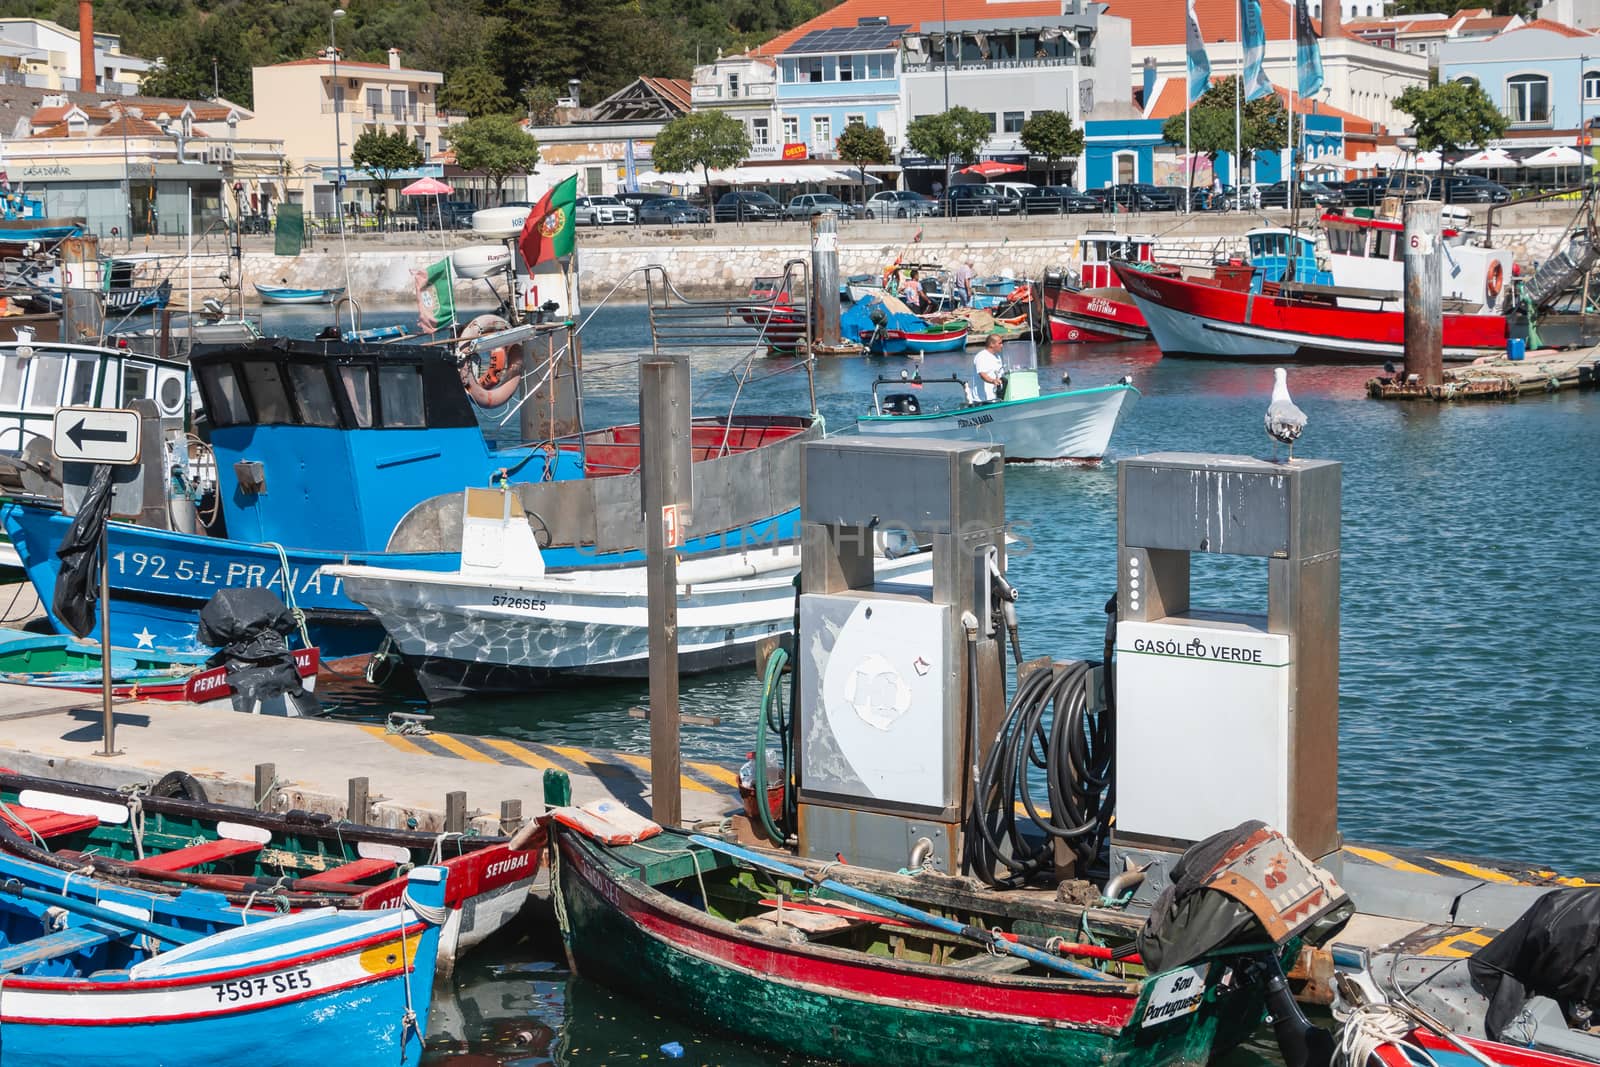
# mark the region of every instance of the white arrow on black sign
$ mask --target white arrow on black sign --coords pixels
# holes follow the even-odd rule
[[[138,463],[140,450],[140,414],[133,410],[88,408],[61,408],[55,413],[52,440],[55,456],[63,461],[124,465]]]

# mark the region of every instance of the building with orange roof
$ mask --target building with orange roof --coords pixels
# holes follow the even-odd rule
[[[1507,118],[1509,128],[1501,146],[1577,146],[1588,152],[1589,130],[1600,118],[1600,36],[1589,30],[1539,18],[1507,29],[1491,37],[1452,39],[1441,48],[1440,77],[1443,81],[1468,80],[1476,82]]]
[[[256,109],[244,132],[253,138],[281,140],[290,165],[286,196],[314,215],[331,216],[335,210],[336,181],[344,188],[343,203],[371,209],[381,197],[381,186],[366,172],[350,164],[350,148],[363,132],[399,132],[416,143],[425,160],[445,145],[448,127],[462,118],[440,110],[435,97],[444,80],[442,73],[404,67],[399,49],[389,49],[387,64],[348,60],[325,49],[320,55],[252,69],[252,83]],[[439,165],[426,164],[402,177],[442,177]]]
[[[1524,20],[1518,15],[1494,16],[1488,8],[1457,9],[1453,14],[1432,13],[1357,20],[1344,23],[1343,30],[1351,36],[1384,47],[1425,56],[1433,69],[1438,67],[1441,47],[1448,40],[1489,37],[1524,24]]]
[[[1600,5],[1593,0],[1544,0],[1535,4],[1535,18],[1555,22],[1579,29],[1590,30],[1600,29]]]

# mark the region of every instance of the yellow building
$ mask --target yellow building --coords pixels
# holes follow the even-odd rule
[[[287,196],[320,217],[334,213],[334,185],[341,162],[346,189],[342,202],[371,207],[377,186],[369,174],[350,165],[350,150],[356,139],[366,130],[400,131],[413,140],[427,160],[443,147],[445,128],[459,118],[439,112],[435,99],[444,79],[442,73],[403,68],[398,49],[389,49],[389,64],[349,61],[330,55],[253,68],[254,116],[241,123],[241,135],[282,141],[292,176]],[[426,164],[405,177],[442,176],[442,165]]]

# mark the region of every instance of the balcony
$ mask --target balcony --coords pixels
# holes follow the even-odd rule
[[[695,104],[731,104],[749,100],[760,101],[771,101],[774,97],[775,87],[772,82],[739,85],[736,91],[729,88],[725,83],[705,84],[697,84],[692,87],[692,99]]]
[[[326,114],[337,114],[361,121],[394,125],[436,123],[444,119],[433,105],[421,105],[398,108],[388,105],[377,108],[368,108],[364,103],[348,100],[341,104],[325,99],[321,103],[321,113]]]

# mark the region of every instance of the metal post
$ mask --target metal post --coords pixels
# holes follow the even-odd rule
[[[1407,375],[1417,374],[1422,386],[1442,385],[1442,288],[1440,243],[1441,223],[1440,202],[1417,200],[1404,203],[1403,220],[1404,262],[1404,359]]]
[[[809,298],[813,344],[821,346],[838,346],[840,339],[840,304],[837,296],[839,284],[838,225],[837,215],[830,211],[813,217],[811,221],[811,272]]]
[[[682,490],[692,473],[687,469],[690,426],[688,365],[672,361],[648,361],[640,366],[641,404],[642,488],[647,550],[652,819],[666,826],[681,823],[678,658],[675,549],[686,523],[681,505],[686,495]]]
[[[100,755],[108,757],[118,755],[114,742],[114,714],[113,710],[112,653],[110,637],[109,580],[109,540],[108,521],[102,520],[100,552],[100,615],[102,670],[102,706],[103,746]]]

